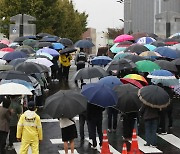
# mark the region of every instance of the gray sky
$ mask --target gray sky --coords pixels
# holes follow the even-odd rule
[[[84,10],[88,15],[89,13],[88,22],[88,27],[96,28],[97,32],[106,31],[107,31],[107,28],[122,28],[124,24],[123,23],[123,22],[118,19],[124,19],[124,5],[125,4],[116,2],[116,0],[73,0],[73,3],[75,7],[79,12],[83,12]]]

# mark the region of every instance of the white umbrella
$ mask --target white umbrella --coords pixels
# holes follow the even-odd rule
[[[1,51],[0,52],[0,58],[1,58],[7,53],[9,52]]]
[[[0,59],[0,64],[6,64],[8,62],[6,60]]]
[[[33,62],[38,64],[45,65],[47,67],[49,67],[53,65],[53,63],[49,60],[46,58],[38,58],[34,59],[27,59],[26,62]]]
[[[32,95],[32,93],[28,88],[21,84],[15,83],[4,83],[6,84],[1,84],[0,87],[0,95],[24,95],[22,94],[27,95]]]

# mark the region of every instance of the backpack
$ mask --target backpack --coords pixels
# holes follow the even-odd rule
[[[84,52],[80,52],[78,55],[77,60],[77,62],[81,61],[86,62],[87,58],[86,60],[86,54]]]

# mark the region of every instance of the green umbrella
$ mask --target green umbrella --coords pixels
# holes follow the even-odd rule
[[[117,60],[123,58],[128,55],[131,55],[133,53],[125,52],[127,53],[121,52],[117,53],[114,57],[113,60]]]
[[[33,48],[34,48],[34,47],[38,41],[33,39],[27,39],[22,42],[24,44],[22,45],[27,45]]]
[[[149,60],[141,60],[143,61],[139,61],[135,63],[136,65],[136,70],[139,72],[151,72],[155,70],[160,70],[160,66],[157,64]]]

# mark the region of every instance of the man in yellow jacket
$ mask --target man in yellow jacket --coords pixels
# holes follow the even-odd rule
[[[21,141],[21,143],[20,154],[27,154],[28,152],[29,146],[31,146],[32,152],[32,154],[39,154],[39,141],[42,141],[43,136],[42,133],[42,127],[41,123],[40,118],[35,112],[35,103],[32,101],[31,100],[28,104],[28,110],[23,113],[20,118],[17,127],[17,134],[16,136],[19,141]]]

